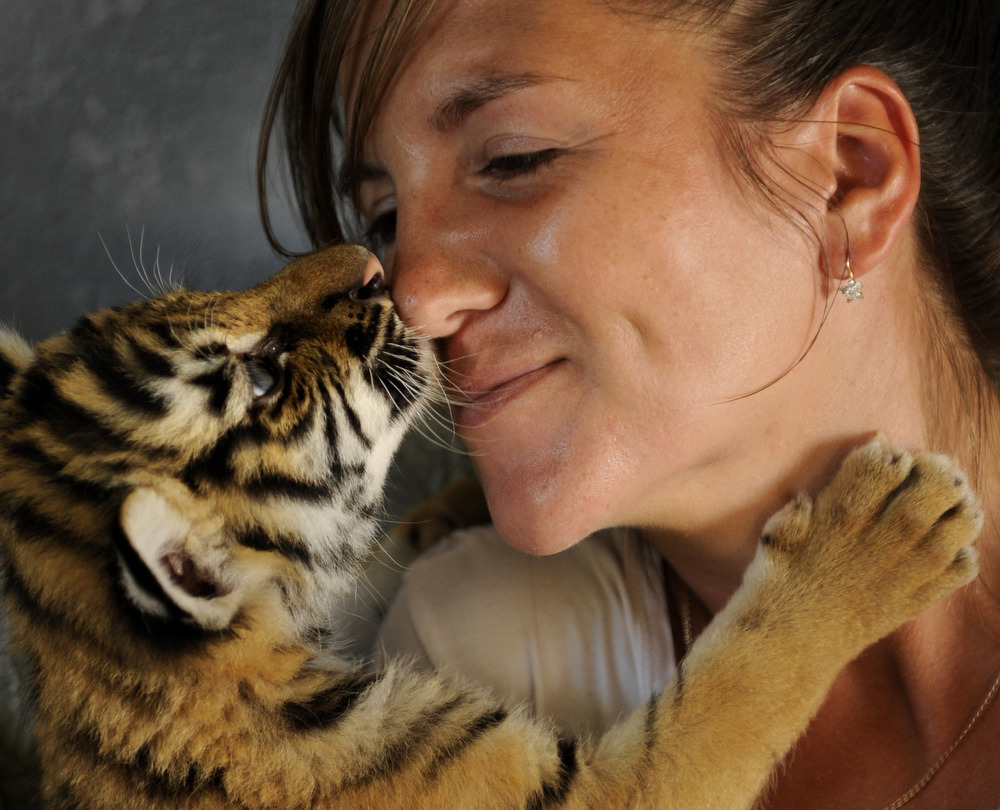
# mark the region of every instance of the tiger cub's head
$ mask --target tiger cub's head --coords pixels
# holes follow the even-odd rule
[[[139,626],[223,630],[255,604],[276,605],[298,631],[322,622],[332,596],[351,584],[377,530],[382,486],[395,448],[424,403],[433,366],[428,349],[400,322],[384,289],[380,269],[362,248],[338,247],[297,260],[269,280],[247,291],[215,293],[175,290],[152,299],[86,316],[72,329],[39,345],[33,353],[9,334],[0,335],[0,391],[7,390],[0,412],[0,531],[7,546],[8,592],[82,627],[125,611],[140,616]]]

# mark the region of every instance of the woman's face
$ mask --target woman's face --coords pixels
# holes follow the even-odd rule
[[[825,305],[816,249],[788,219],[773,215],[740,185],[715,136],[708,105],[711,66],[694,35],[613,12],[604,3],[581,0],[447,0],[433,14],[426,35],[410,54],[366,141],[361,187],[362,213],[389,242],[385,260],[395,301],[410,324],[439,340],[443,359],[465,402],[454,413],[487,492],[495,522],[510,544],[537,553],[554,553],[603,526],[630,525],[685,531],[697,526],[702,510],[718,511],[727,491],[783,439],[810,405],[808,361],[764,393],[733,401],[781,376],[806,349]]]

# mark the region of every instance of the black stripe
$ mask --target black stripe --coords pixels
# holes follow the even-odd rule
[[[16,459],[44,479],[50,481],[61,490],[61,494],[83,503],[114,508],[122,493],[122,487],[114,487],[86,480],[66,473],[63,462],[48,455],[36,444],[29,440],[10,442],[6,448],[9,456]],[[105,471],[115,470],[126,473],[127,467],[124,462],[118,465],[106,464]]]
[[[490,730],[498,726],[506,720],[509,715],[505,709],[499,708],[485,713],[468,725],[464,731],[445,747],[438,751],[434,759],[425,771],[425,776],[428,780],[432,781],[438,778],[440,772]]]
[[[272,403],[264,406],[267,410],[268,420],[270,424],[281,429],[282,441],[296,441],[306,435],[313,425],[318,405],[315,396],[313,396],[315,384],[312,380],[307,380],[308,384],[297,384],[294,377],[283,389],[278,399]]]
[[[194,352],[194,356],[199,359],[206,360],[214,360],[229,356],[229,350],[226,344],[220,341],[211,341],[197,347]]]
[[[321,310],[329,311],[336,309],[334,308],[348,297],[342,293],[333,293],[325,297],[320,303]]]
[[[362,541],[367,540],[363,532],[359,532],[356,536],[341,543],[334,553],[332,558],[326,557],[323,561],[329,563],[328,567],[338,572],[360,573],[355,566],[366,556],[361,553],[363,551],[367,552],[370,544]]]
[[[69,334],[75,339],[79,338],[86,340],[100,340],[103,332],[108,328],[99,322],[99,318],[105,313],[99,312],[82,315],[72,327]],[[117,311],[112,309],[109,312]]]
[[[134,377],[131,370],[119,358],[108,354],[114,349],[109,345],[100,345],[86,344],[78,346],[80,360],[96,379],[102,389],[122,405],[152,418],[161,417],[168,412],[168,403],[162,396],[148,390],[142,383]]]
[[[333,380],[332,384],[337,393],[345,415],[352,430],[366,449],[372,448],[372,441],[365,433],[362,428],[359,416],[348,400],[345,390],[339,380]]]
[[[407,408],[415,402],[421,392],[421,388],[415,388],[411,381],[396,373],[391,365],[381,380],[377,375],[374,368],[366,370],[368,375],[371,387],[380,392],[388,399],[391,407],[391,418],[395,419]]]
[[[181,349],[182,345],[177,339],[169,320],[154,320],[153,322],[143,325],[146,331],[156,336],[164,346],[173,349]]]
[[[89,810],[90,801],[85,804],[84,798],[77,798],[76,794],[80,789],[81,783],[76,778],[71,781],[62,781],[49,785],[46,790],[51,810]]]
[[[192,379],[191,384],[207,389],[209,393],[209,406],[216,415],[220,415],[224,412],[226,404],[232,388],[232,367],[227,363],[212,371],[207,372]]]
[[[219,485],[234,485],[236,473],[233,463],[234,455],[245,445],[254,449],[274,439],[265,425],[259,421],[254,421],[246,425],[230,429],[218,439],[215,445],[198,457],[189,462],[182,474],[182,479],[192,490],[200,490],[202,483],[213,483]],[[252,482],[246,486],[254,486]]]
[[[75,643],[89,648],[99,655],[107,657],[118,667],[124,666],[114,651],[108,648],[106,639],[100,638],[92,632],[91,623],[86,621],[80,622],[73,616],[58,612],[43,604],[32,592],[19,571],[13,568],[8,562],[3,569],[0,583],[7,599],[14,603],[14,610],[18,610],[25,615],[35,634],[53,636],[68,635]]]
[[[352,484],[349,494],[345,500],[349,503],[357,504],[369,489],[364,480],[367,469],[364,464],[350,464],[346,465],[331,466],[330,473],[342,490],[344,484]]]
[[[117,350],[114,339],[116,330],[109,329],[107,325],[96,324],[91,318],[84,317],[71,332],[73,350],[84,365],[96,378],[103,390],[122,404],[151,417],[160,417],[166,414],[169,405],[163,397],[145,388],[141,381],[136,378]]]
[[[559,760],[559,781],[552,793],[551,801],[561,802],[567,795],[579,769],[579,764],[577,758],[577,743],[575,739],[560,740],[558,744]]]
[[[392,407],[391,416],[395,418],[417,400],[426,387],[427,375],[420,370],[419,357],[419,350],[406,338],[405,334],[400,334],[385,346],[378,356],[378,361],[365,368],[369,383],[375,390],[379,391],[389,400]]]
[[[182,474],[182,479],[192,490],[199,490],[202,483],[208,481],[220,484],[230,483],[235,474],[232,464],[232,456],[237,446],[246,439],[246,432],[236,429],[232,429],[219,438],[215,445],[203,454],[189,462]]]
[[[409,342],[404,338],[388,343],[382,354],[382,361],[399,374],[413,374],[420,377],[419,352],[416,346]]]
[[[579,771],[579,764],[577,758],[577,741],[572,739],[568,740],[560,739],[558,743],[559,766],[558,779],[555,785],[543,784],[541,793],[534,796],[527,805],[527,810],[542,810],[543,808],[556,806],[564,802]]]
[[[379,781],[400,770],[425,747],[429,733],[433,728],[444,720],[446,716],[464,704],[466,700],[465,695],[458,695],[439,706],[429,709],[417,720],[411,723],[398,741],[386,747],[381,756],[367,763],[366,770],[353,779],[349,780],[345,787],[350,788],[362,787]]]
[[[302,386],[298,384],[298,380],[296,376],[289,375],[284,368],[277,371],[280,389],[277,394],[264,398],[263,404],[257,406],[262,410],[266,411],[273,423],[279,423],[282,419],[285,411],[297,409],[299,403],[302,399]]]
[[[176,372],[169,358],[134,342],[131,346],[131,350],[137,363],[141,366],[143,372],[151,377],[168,378],[173,378]]]
[[[298,561],[308,567],[313,568],[315,563],[309,548],[296,539],[281,535],[270,535],[261,528],[257,527],[251,530],[236,535],[236,541],[245,547],[264,552],[273,552]]]
[[[86,455],[118,452],[126,448],[130,443],[127,437],[104,426],[89,412],[77,404],[63,397],[57,390],[45,369],[35,366],[28,370],[18,391],[16,403],[22,413],[18,421],[23,425],[41,421],[48,422],[56,429],[59,438],[80,449]]]
[[[357,704],[369,690],[381,680],[383,674],[361,670],[350,674],[332,686],[312,695],[306,700],[285,703],[280,710],[291,728],[299,733],[332,728],[337,725]]]
[[[282,353],[292,351],[304,340],[312,336],[312,331],[304,320],[296,322],[280,322],[275,324],[269,329],[265,344],[270,355],[275,358]]]
[[[426,387],[426,376],[420,371],[419,353],[416,347],[408,343],[393,344],[394,356],[386,360],[395,373],[395,388],[398,392],[395,401],[400,411],[413,404]]]
[[[193,803],[207,792],[221,794],[219,798],[227,798],[224,788],[225,768],[217,768],[207,773],[195,763],[190,764],[187,773],[182,777],[168,775],[152,764],[148,747],[142,746],[126,766],[129,770],[136,771],[141,781],[141,786],[147,796],[158,804],[167,801],[172,804],[181,796]]]
[[[184,805],[199,805],[211,797],[211,805],[228,804],[228,795],[225,790],[226,769],[220,768],[207,772],[195,763],[191,764],[183,776],[170,774],[154,766],[147,747],[141,747],[130,759],[123,761],[114,751],[109,755],[103,755],[94,741],[99,729],[81,718],[74,718],[72,723],[66,722],[62,724],[65,736],[62,742],[65,748],[72,748],[76,759],[81,760],[88,769],[109,769],[112,774],[105,773],[101,778],[110,778],[127,788],[130,807],[158,807]],[[64,810],[85,810],[91,805],[77,795],[78,788],[75,781],[60,783],[49,788],[50,792],[54,789],[56,803],[52,806]]]
[[[45,634],[56,634],[66,628],[68,619],[64,616],[56,613],[42,605],[31,592],[19,572],[10,566],[9,561],[5,561],[0,580],[4,595],[15,604],[15,608],[26,615],[30,624],[39,632]]]
[[[332,491],[328,483],[303,481],[277,473],[262,474],[242,484],[247,493],[257,497],[280,495],[303,501],[320,502],[329,500],[332,495]]]
[[[53,523],[48,516],[40,512],[27,502],[13,503],[9,502],[4,505],[4,514],[9,520],[19,542],[34,544],[41,542],[50,542],[64,547],[75,548],[83,545],[77,535],[72,532]]]
[[[344,334],[345,343],[348,350],[360,360],[366,360],[371,350],[375,344],[382,330],[379,316],[381,309],[367,308],[364,313],[367,317],[347,327]]]
[[[339,433],[333,404],[331,400],[327,399],[325,403],[324,412],[324,419],[325,423],[324,428],[327,445],[331,449],[332,453],[333,461],[339,465],[340,454],[339,441]]]
[[[318,407],[315,397],[310,397],[304,411],[297,419],[288,433],[288,440],[294,442],[306,437],[315,422]]]
[[[23,440],[6,443],[7,454],[24,463],[19,466],[29,466],[42,475],[45,479],[52,479],[63,475],[64,464],[43,451],[38,445],[31,441]]]

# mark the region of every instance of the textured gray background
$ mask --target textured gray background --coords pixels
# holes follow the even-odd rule
[[[136,287],[145,292],[136,264],[159,270],[196,288],[240,288],[265,277],[282,265],[266,243],[258,219],[253,175],[258,125],[267,91],[296,2],[291,0],[1,0],[0,7],[0,319],[36,341],[72,324],[79,313],[137,297],[113,265]],[[389,511],[397,514],[464,468],[460,458],[415,439],[401,456],[390,492]],[[24,734],[14,693],[18,678],[5,654],[3,623],[0,619],[0,810],[27,807],[16,790],[12,749],[22,749]],[[294,248],[304,245],[288,214],[275,212],[283,234]]]
[[[281,265],[264,241],[257,218],[253,174],[257,129],[270,79],[294,9],[294,0],[5,0],[0,6],[0,218],[0,318],[36,340],[72,323],[78,313],[136,296],[114,270],[112,261],[141,290],[132,256],[142,240],[142,263],[152,270],[158,250],[160,267],[196,287],[237,287],[264,277]]]

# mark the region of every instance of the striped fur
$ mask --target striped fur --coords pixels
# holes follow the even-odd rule
[[[548,726],[476,689],[395,666],[382,670],[353,666],[329,653],[322,633],[333,598],[353,586],[374,537],[379,495],[391,454],[425,399],[431,365],[423,347],[402,327],[385,296],[359,286],[366,255],[338,247],[294,263],[272,279],[244,293],[172,292],[156,299],[85,317],[72,329],[31,350],[8,331],[0,335],[0,519],[7,603],[17,644],[32,665],[47,806],[54,808],[521,808],[586,807],[747,808],[816,709],[838,669],[868,644],[973,575],[976,565],[966,549],[980,522],[973,498],[941,458],[889,453],[877,442],[855,453],[816,504],[799,498],[774,520],[745,586],[684,661],[681,680],[597,742],[560,739]],[[911,554],[916,544],[935,553]]]

